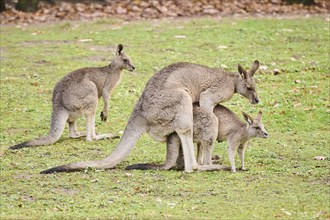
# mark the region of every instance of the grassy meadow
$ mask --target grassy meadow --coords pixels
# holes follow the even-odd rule
[[[131,219],[330,219],[330,190],[329,79],[330,20],[327,16],[308,17],[256,18],[205,18],[125,22],[121,20],[101,20],[86,22],[65,22],[24,26],[1,25],[0,120],[0,219],[74,219],[94,218]],[[257,105],[252,105],[244,98],[237,95],[224,104],[238,114],[243,111],[255,116],[259,110],[263,110],[263,122],[270,135],[269,139],[255,139],[250,142],[246,157],[247,172],[198,172],[187,174],[181,171],[125,171],[125,166],[140,162],[162,163],[165,158],[165,144],[156,142],[147,135],[143,135],[130,155],[114,169],[105,171],[89,170],[83,172],[42,175],[38,172],[51,167],[71,162],[101,159],[112,152],[119,140],[102,140],[88,144],[84,138],[69,140],[67,128],[58,142],[52,145],[18,150],[8,150],[9,146],[47,134],[49,130],[52,90],[58,80],[71,71],[88,66],[104,66],[108,64],[119,42],[124,45],[124,51],[130,55],[137,69],[134,73],[124,72],[122,81],[115,90],[110,100],[110,110],[107,122],[101,122],[99,115],[104,104],[100,99],[97,115],[96,126],[97,133],[118,133],[123,131],[136,102],[149,78],[158,70],[173,62],[186,61],[237,71],[237,62],[247,68],[258,58],[262,66],[256,74],[257,88],[261,102]],[[226,143],[216,143],[214,154],[219,155],[224,165],[229,165]],[[79,131],[85,131],[85,119],[81,118],[78,123]],[[315,160],[315,156],[325,156],[326,160]],[[236,167],[241,166],[237,156]]]

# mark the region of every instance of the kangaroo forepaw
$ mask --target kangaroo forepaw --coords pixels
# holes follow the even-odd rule
[[[103,122],[107,121],[107,114],[102,111],[100,115],[102,121],[105,121]]]

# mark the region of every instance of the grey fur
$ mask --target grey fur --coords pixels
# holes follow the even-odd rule
[[[174,132],[178,135],[183,149],[185,171],[188,172],[198,169],[198,165],[194,155],[193,136],[193,107],[192,103],[199,102],[202,108],[212,112],[214,107],[217,103],[227,101],[236,93],[238,93],[248,98],[254,104],[258,102],[258,98],[255,89],[255,82],[252,76],[259,66],[259,62],[255,61],[250,71],[243,77],[238,74],[225,72],[224,70],[190,63],[174,63],[164,68],[154,75],[148,82],[133,111],[126,127],[122,138],[112,154],[102,160],[73,163],[56,167],[44,171],[41,173],[64,172],[82,170],[89,167],[101,169],[109,169],[114,167],[125,158],[134,147],[140,135],[146,132],[157,141],[166,141],[168,136]]]
[[[236,172],[236,168],[234,158],[237,150],[241,161],[241,169],[245,170],[244,158],[244,154],[249,140],[256,137],[261,138],[269,138],[268,133],[264,127],[262,120],[262,112],[258,113],[255,119],[243,112],[244,119],[247,123],[241,121],[237,115],[227,108],[223,106],[219,105],[214,109],[214,113],[219,120],[218,134],[217,141],[220,142],[227,141],[228,147],[228,154],[230,162],[232,172]],[[206,149],[202,149],[205,151]]]
[[[262,114],[260,111],[255,119],[254,119],[245,113],[243,113],[244,118],[247,123],[240,120],[238,116],[226,107],[218,104],[214,109],[214,117],[217,117],[219,123],[214,128],[214,121],[208,112],[204,111],[199,106],[194,106],[194,140],[197,144],[198,154],[198,163],[204,165],[211,165],[213,140],[217,140],[219,142],[228,141],[228,154],[232,172],[236,172],[234,157],[237,150],[242,164],[241,170],[245,170],[244,155],[247,146],[248,140],[255,137],[263,138],[267,138],[268,134],[261,120]],[[166,160],[164,164],[160,165],[154,164],[136,164],[125,167],[129,170],[136,169],[142,170],[157,169],[167,170],[172,168],[176,165],[181,168],[182,164],[182,155],[180,147],[182,145],[173,133],[168,139],[167,150]],[[216,170],[225,169],[222,166],[201,166],[201,170]],[[211,134],[215,131],[217,131],[216,138],[214,139]],[[210,139],[210,144],[207,143]]]
[[[128,55],[122,52],[123,46],[119,44],[116,51],[116,55],[112,59],[111,63],[107,66],[103,67],[89,67],[76,70],[63,77],[56,85],[53,92],[52,105],[51,127],[48,135],[34,140],[24,142],[10,147],[10,149],[17,149],[25,147],[32,147],[42,145],[53,144],[59,139],[65,127],[67,121],[69,125],[69,137],[74,138],[85,136],[87,141],[97,140],[105,138],[114,138],[118,137],[111,134],[106,134],[96,135],[95,128],[95,115],[99,98],[102,97],[104,102],[104,107],[101,113],[101,120],[106,121],[109,108],[109,98],[112,91],[120,81],[123,68],[133,72],[135,68]],[[87,133],[81,133],[77,131],[75,122],[77,118],[84,115],[86,116],[87,128]]]
[[[201,145],[205,151],[200,151],[196,154],[199,155],[197,160],[199,165],[212,165],[211,157],[212,159],[212,149],[213,145],[217,138],[218,134],[218,119],[215,114],[208,111],[200,107],[196,104],[194,104],[193,109],[193,139],[194,143],[197,143],[198,149],[202,149]],[[136,164],[128,166],[124,169],[130,170],[132,169],[147,170],[157,170],[155,169],[164,170],[173,169],[176,165],[178,169],[184,168],[184,162],[180,139],[178,135],[174,132],[167,137],[166,145],[167,149],[166,160],[164,164],[151,164],[147,163],[141,164]]]

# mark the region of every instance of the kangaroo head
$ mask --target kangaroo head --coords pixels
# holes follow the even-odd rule
[[[248,129],[249,137],[255,137],[266,138],[268,137],[268,133],[264,127],[264,126],[261,120],[262,118],[262,112],[260,111],[256,117],[255,119],[254,119],[246,113],[242,112],[244,119],[248,124]]]
[[[118,69],[125,69],[129,71],[133,71],[135,68],[134,64],[132,63],[131,59],[127,54],[123,52],[123,45],[121,44],[119,44],[117,48],[116,53],[111,63]]]
[[[259,66],[259,61],[256,60],[252,65],[252,66],[249,71],[246,71],[239,63],[238,66],[238,71],[242,78],[241,77],[240,83],[237,84],[237,86],[236,91],[243,96],[249,99],[252,104],[256,104],[260,101],[259,100],[256,90],[256,85],[255,80],[253,77],[256,71],[258,70]]]

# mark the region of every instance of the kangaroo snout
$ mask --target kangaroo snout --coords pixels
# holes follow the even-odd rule
[[[130,70],[131,72],[135,70],[135,66],[133,65],[131,65],[130,68],[129,72]]]
[[[268,138],[269,136],[270,135],[266,132],[264,132],[264,134],[263,138]]]
[[[253,98],[251,101],[252,104],[258,104],[259,103],[259,99],[257,98]]]

